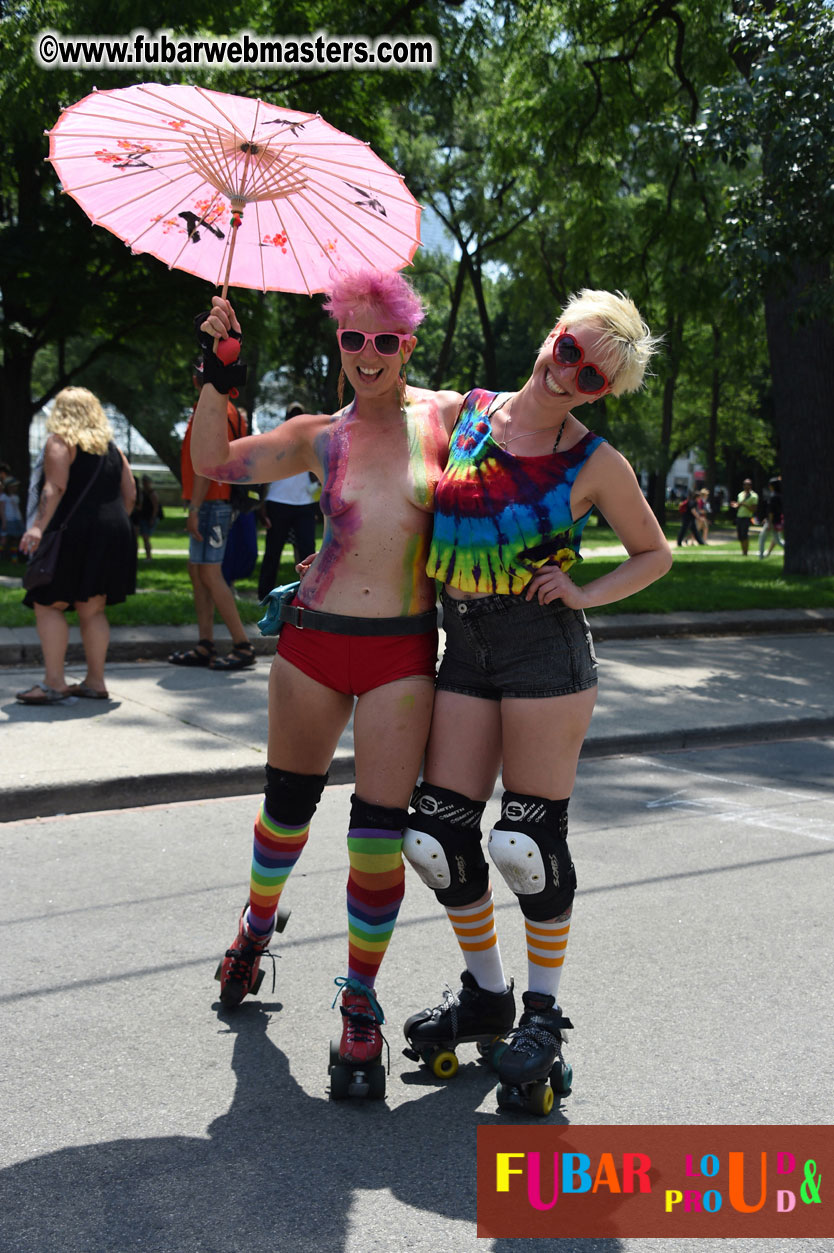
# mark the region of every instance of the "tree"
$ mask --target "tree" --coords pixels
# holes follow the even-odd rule
[[[738,73],[736,81],[714,92],[706,115],[694,134],[695,143],[733,169],[737,181],[728,187],[726,223],[718,242],[735,269],[735,296],[747,300],[763,297],[773,391],[774,418],[780,441],[785,517],[785,572],[815,575],[834,575],[834,511],[827,504],[834,475],[834,425],[830,401],[834,390],[834,300],[831,287],[831,251],[834,235],[834,63],[834,13],[828,5],[743,2],[736,4],[731,50]]]
[[[2,134],[0,138],[0,285],[2,300],[0,387],[4,456],[22,475],[28,462],[28,430],[32,415],[65,384],[95,382],[106,401],[128,392],[129,414],[170,464],[170,406],[162,379],[170,379],[176,390],[190,388],[191,320],[210,298],[206,285],[146,258],[135,258],[108,232],[94,228],[70,198],[62,195],[52,168],[45,163],[44,129],[54,124],[62,109],[99,86],[115,88],[136,80],[136,71],[96,71],[40,68],[31,54],[32,40],[39,30],[123,35],[138,27],[187,34],[235,33],[241,19],[207,11],[197,0],[180,0],[173,25],[169,6],[155,0],[140,5],[134,0],[21,0],[0,19],[0,91],[2,95]],[[326,119],[372,144],[384,159],[390,159],[391,137],[386,100],[407,96],[420,71],[371,73],[279,67],[272,73],[154,66],[152,76],[162,82],[197,81],[210,88],[265,97],[303,111],[315,111],[326,97]],[[301,328],[313,324],[319,331],[305,346],[311,357],[304,367],[321,397],[335,400],[335,373],[329,358],[321,365],[321,340],[325,323],[317,304],[300,297],[282,297],[281,312],[272,320],[239,292],[234,299],[253,314],[246,327],[250,374],[246,407],[253,408],[260,369],[270,369],[291,340],[302,354],[305,344]],[[437,0],[409,0],[382,13],[376,4],[346,6],[333,0],[298,0],[282,7],[282,33],[306,35],[321,29],[370,34],[440,33],[450,7]],[[257,33],[274,33],[274,7],[259,2],[249,7],[246,24]],[[279,344],[264,343],[264,328],[296,326],[298,335],[284,334]],[[127,385],[128,378],[148,393],[138,398]]]

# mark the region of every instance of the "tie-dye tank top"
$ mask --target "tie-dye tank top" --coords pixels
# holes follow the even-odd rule
[[[429,576],[468,593],[518,594],[524,589],[532,573],[544,565],[558,563],[564,570],[578,560],[581,534],[590,512],[573,522],[570,505],[570,491],[579,471],[604,438],[589,432],[571,449],[541,456],[517,456],[501,448],[491,434],[490,409],[501,395],[476,388],[467,395],[451,441],[448,464],[436,490],[433,539],[427,569]]]

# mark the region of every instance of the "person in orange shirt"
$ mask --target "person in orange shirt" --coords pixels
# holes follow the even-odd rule
[[[194,413],[193,409],[184,437],[181,454],[182,496],[189,504],[186,528],[190,537],[188,571],[192,584],[199,636],[198,644],[190,648],[172,653],[167,659],[171,664],[190,667],[207,667],[213,670],[239,670],[253,667],[257,659],[239,614],[233,593],[222,573],[222,564],[232,518],[231,486],[194,473],[191,457],[191,438]],[[215,608],[232,636],[232,648],[225,657],[217,656],[213,637]],[[227,401],[227,420],[230,439],[236,439],[248,433],[245,420],[232,403]],[[194,384],[201,390],[202,380],[195,374]]]

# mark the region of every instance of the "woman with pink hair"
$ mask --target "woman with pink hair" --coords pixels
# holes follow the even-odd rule
[[[311,470],[321,481],[324,534],[320,552],[291,604],[281,605],[282,629],[270,676],[268,755],[264,801],[256,821],[250,892],[235,938],[219,968],[221,1003],[233,1007],[259,986],[259,964],[275,930],[282,888],[303,849],[339,738],[353,713],[356,777],[348,838],[350,869],[347,887],[349,942],[347,976],[341,977],[343,1029],[337,1055],[331,1056],[331,1095],[384,1094],[384,1071],[380,1065],[382,1013],[373,990],[404,892],[403,830],[428,734],[433,702],[437,637],[434,581],[426,575],[435,487],[446,463],[450,435],[461,397],[408,386],[404,371],[417,343],[414,331],[424,316],[420,299],[402,275],[366,270],[338,277],[325,306],[336,322],[341,358],[340,395],[347,380],[354,398],[335,414],[304,414],[264,435],[228,442],[225,393],[242,381],[244,366],[222,364],[211,337],[220,336],[219,355],[234,359],[241,329],[230,303],[218,296],[200,328],[205,378],[193,425],[192,456],[197,473],[225,482],[266,482]]]

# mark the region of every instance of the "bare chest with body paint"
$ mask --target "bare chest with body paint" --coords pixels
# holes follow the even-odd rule
[[[324,471],[320,505],[326,522],[321,549],[303,585],[303,599],[308,605],[345,613],[405,614],[419,612],[434,603],[434,585],[425,572],[431,529],[435,488],[444,468],[449,440],[430,393],[417,393],[417,400],[391,422],[357,420],[350,412],[327,427],[315,444]]]
[[[446,463],[448,438],[430,393],[417,393],[416,399],[393,421],[364,421],[355,417],[351,411],[331,426],[317,446],[325,473],[320,506],[324,515],[333,520],[358,510],[367,521],[375,514],[407,513],[413,508],[430,513],[433,509],[435,489]]]

